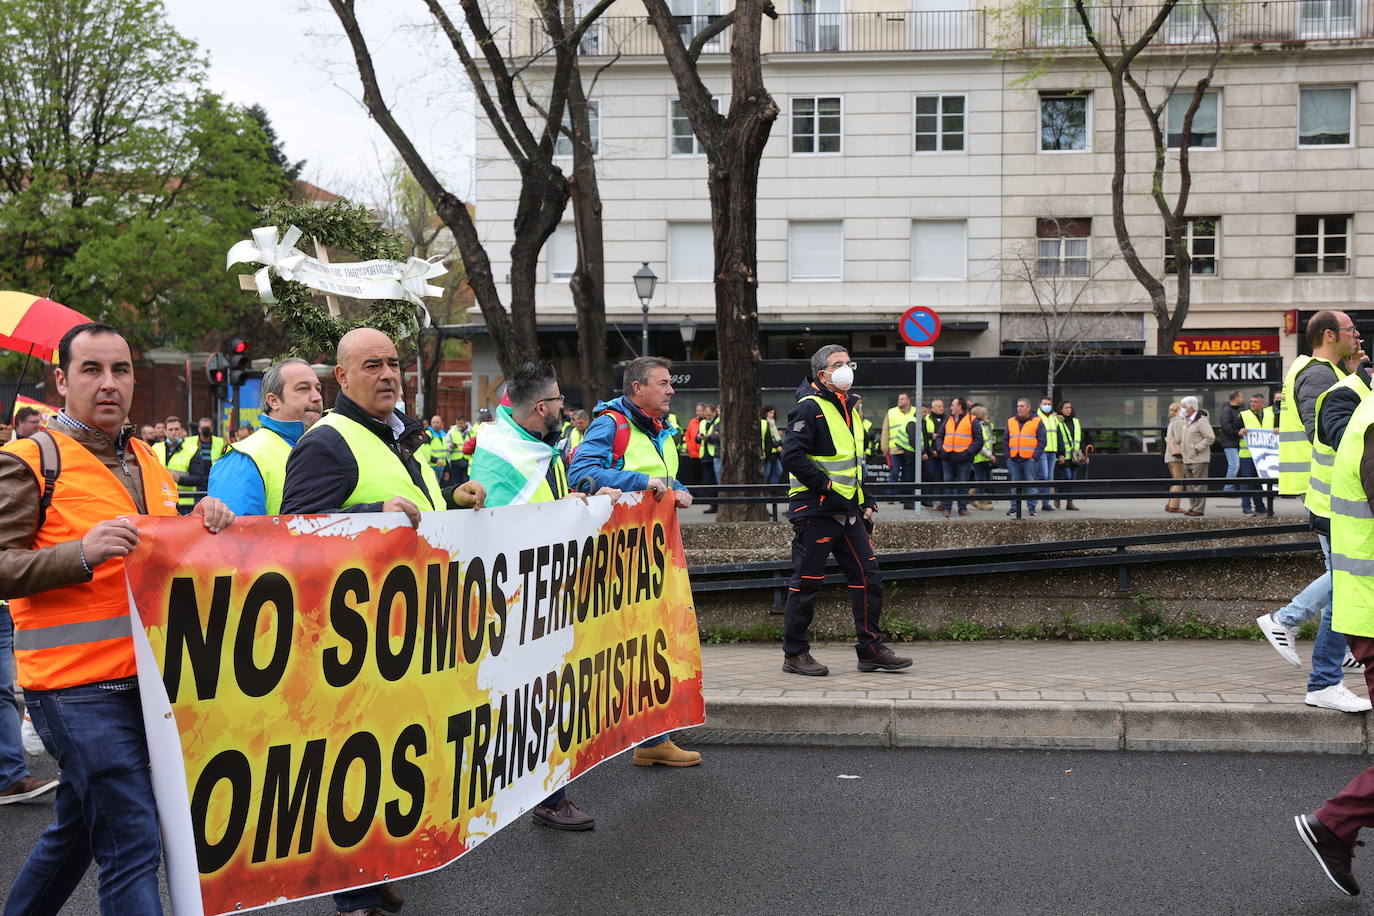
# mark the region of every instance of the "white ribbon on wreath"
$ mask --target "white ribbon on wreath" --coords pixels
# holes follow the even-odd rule
[[[380,259],[358,262],[328,263],[308,256],[295,247],[302,235],[299,227],[291,226],[278,238],[277,226],[254,228],[251,238],[236,243],[228,252],[226,269],[238,263],[256,263],[265,265],[253,274],[257,290],[263,302],[274,305],[277,301],[271,290],[270,276],[274,274],[284,280],[299,282],[316,291],[368,300],[389,299],[410,301],[423,313],[423,326],[429,327],[432,319],[422,298],[441,296],[445,290],[427,282],[447,272],[441,257],[426,259],[411,257],[405,262]]]

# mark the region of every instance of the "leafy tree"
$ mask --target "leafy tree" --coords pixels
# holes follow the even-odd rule
[[[259,201],[284,195],[290,184],[259,121],[201,89],[205,69],[193,43],[170,27],[159,0],[10,0],[0,4],[0,286],[50,295],[87,314],[120,324],[136,343],[192,346],[236,324],[243,309],[256,308],[237,295],[236,277],[223,270],[224,252],[255,225],[254,209]]]

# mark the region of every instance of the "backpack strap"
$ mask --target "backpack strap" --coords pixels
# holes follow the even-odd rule
[[[599,415],[612,417],[616,425],[616,432],[612,443],[611,466],[615,467],[617,462],[621,462],[628,448],[631,432],[629,420],[625,415],[618,411],[611,409],[606,409]]]
[[[60,452],[52,435],[45,429],[41,429],[30,437],[39,449],[42,490],[39,502],[39,513],[38,528],[42,528],[46,519],[46,514],[52,500],[56,483],[61,471],[61,461]]]

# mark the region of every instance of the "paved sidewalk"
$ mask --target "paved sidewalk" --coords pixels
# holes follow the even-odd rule
[[[914,658],[913,667],[900,672],[863,674],[856,671],[852,646],[817,644],[812,653],[832,670],[826,678],[806,678],[781,672],[781,647],[772,644],[704,645],[702,649],[708,724],[696,733],[701,742],[1017,747],[1366,753],[1374,736],[1368,716],[1309,708],[1303,703],[1307,671],[1287,665],[1265,642],[1196,640],[1159,642],[1007,641],[903,643],[893,648]],[[1345,683],[1360,696],[1367,694],[1361,674],[1350,674]]]

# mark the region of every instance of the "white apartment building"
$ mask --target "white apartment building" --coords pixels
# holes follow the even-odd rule
[[[1087,49],[1068,0],[1053,0],[1026,21],[954,0],[779,0],[780,19],[765,22],[765,81],[781,110],[762,163],[758,231],[761,345],[765,359],[800,358],[818,343],[841,342],[857,356],[901,356],[895,321],[912,304],[935,307],[945,320],[936,355],[1013,355],[1037,338],[1029,280],[1010,276],[1015,251],[1082,313],[1081,332],[1108,353],[1154,353],[1156,326],[1143,290],[1120,261],[1111,218],[1112,108],[1105,75]],[[1225,350],[1227,338],[1242,337],[1246,352],[1296,352],[1297,337],[1282,334],[1287,314],[1341,305],[1361,316],[1374,290],[1374,0],[1237,0],[1217,7],[1224,58],[1188,137],[1193,174],[1189,234],[1195,274],[1186,332]],[[712,360],[714,309],[706,163],[676,102],[676,89],[638,0],[620,0],[586,40],[587,66],[620,55],[595,86],[597,153],[605,216],[607,303],[612,343],[627,355],[637,350],[640,308],[630,277],[646,261],[660,278],[652,309],[654,350],[681,358],[677,322],[689,315],[699,327],[692,357]],[[518,181],[498,141],[478,119],[477,216],[498,276],[507,270]],[[1196,68],[1206,50],[1197,44],[1203,12],[1197,3],[1178,6],[1138,70],[1159,100],[1184,66]],[[1163,225],[1148,194],[1151,153],[1143,116],[1132,117],[1128,222],[1147,265],[1163,270]],[[569,327],[574,321],[566,282],[574,257],[570,213],[546,251],[539,306],[542,326]],[[700,65],[708,85],[728,105],[728,33],[705,49]],[[543,37],[519,8],[506,19],[512,52],[529,53]],[[721,10],[714,0],[675,0],[685,32],[695,32]],[[1171,146],[1179,146],[1183,104],[1165,106]]]

